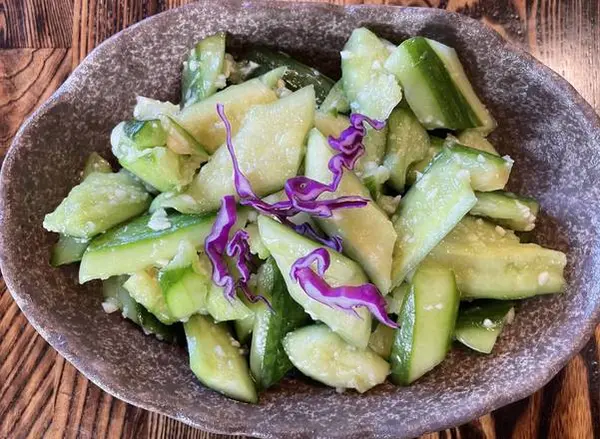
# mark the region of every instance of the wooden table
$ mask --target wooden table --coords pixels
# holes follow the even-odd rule
[[[0,439],[28,437],[135,438],[218,438],[223,436],[208,434],[167,418],[129,405],[110,396],[91,383],[51,348],[28,323],[0,280]],[[0,0],[0,157],[4,154],[22,121],[57,88],[92,49],[109,36],[146,17],[189,2],[189,0]],[[600,0],[346,0],[329,0],[339,4],[395,4],[444,8],[461,12],[481,20],[515,43],[524,47],[571,82],[596,110],[600,110]],[[600,328],[585,347],[546,387],[527,399],[515,403],[465,425],[428,437],[513,438],[600,438]]]

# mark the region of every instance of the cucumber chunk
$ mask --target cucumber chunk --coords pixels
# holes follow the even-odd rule
[[[202,162],[208,161],[209,156],[201,144],[178,123],[173,117],[166,115],[161,115],[159,119],[167,134],[166,145],[169,149],[178,154],[193,155],[199,156]]]
[[[566,264],[566,257],[564,253],[544,248],[535,244],[522,244],[515,240],[513,234],[499,226],[486,226],[488,231],[493,227],[497,236],[502,239],[494,239],[487,233],[466,233],[462,227],[452,232],[437,246],[430,253],[428,260],[447,266],[455,272],[457,283],[463,299],[487,298],[492,299],[513,299],[524,298],[540,294],[558,293],[563,290],[565,283],[563,272]]]
[[[430,136],[430,146],[427,151],[424,157],[420,160],[410,165],[407,172],[406,177],[405,183],[411,187],[420,177],[425,171],[432,162],[435,156],[443,150],[444,140],[439,138]]]
[[[183,321],[196,313],[207,314],[207,298],[211,283],[208,272],[201,267],[195,246],[190,241],[181,241],[176,255],[158,274],[158,280],[169,312],[175,319]]]
[[[460,295],[452,271],[445,268],[427,265],[419,267],[413,277],[410,289],[404,303],[398,319],[399,329],[397,329],[390,359],[392,370],[391,378],[396,384],[407,385],[416,380],[442,362],[450,348],[459,307]]]
[[[265,389],[275,384],[293,367],[284,350],[282,342],[285,336],[308,320],[307,316],[301,306],[296,303],[290,296],[287,290],[284,278],[279,271],[275,262],[271,257],[260,269],[257,292],[270,301],[271,309],[264,302],[257,306],[253,330],[250,357],[250,367],[258,388]]]
[[[242,57],[260,66],[252,72],[253,75],[260,75],[265,73],[270,70],[280,67],[287,67],[282,79],[290,90],[295,91],[310,85],[314,86],[316,101],[318,105],[323,102],[330,90],[334,86],[334,81],[314,68],[308,66],[296,60],[292,57],[284,52],[271,50],[264,47],[255,47],[245,53]]]
[[[351,388],[363,393],[373,387],[384,382],[390,370],[389,364],[369,348],[359,349],[347,343],[337,334],[333,332],[325,325],[312,325],[297,330],[288,334],[283,341],[284,349],[294,366],[306,375],[329,386],[340,389]]]
[[[488,354],[492,352],[493,347],[504,326],[505,322],[514,314],[513,302],[489,301],[479,301],[460,310],[454,333],[456,340],[475,351]]]
[[[225,325],[215,324],[209,316],[193,315],[184,325],[190,360],[190,367],[199,381],[208,387],[234,399],[250,403],[257,403],[258,397],[248,367],[247,361],[240,352],[239,344],[230,334]]]
[[[96,173],[89,174],[86,179],[72,189],[67,196],[52,213],[47,214],[44,219],[43,225],[46,230],[55,232],[73,237],[88,239],[145,211],[150,203],[150,197],[142,185],[123,172],[115,173]]]
[[[461,219],[476,204],[476,198],[470,184],[469,172],[465,170],[459,161],[454,159],[451,151],[446,149],[436,157],[432,164],[415,185],[413,185],[401,201],[394,220],[394,226],[398,235],[394,256],[392,272],[392,286],[398,286],[405,278],[454,227]]]
[[[400,314],[404,301],[410,289],[410,284],[406,283],[402,283],[402,284],[392,290],[392,291],[386,298],[387,306],[387,310],[389,314]]]
[[[171,315],[167,306],[159,283],[157,279],[157,274],[155,269],[139,271],[131,275],[127,281],[123,285],[133,299],[143,306],[164,324],[171,324],[177,320]]]
[[[385,325],[378,324],[375,330],[371,335],[368,346],[371,350],[381,357],[386,360],[390,357],[391,353],[392,346],[394,342],[395,334],[395,330]]]
[[[258,225],[254,223],[246,225],[245,229],[248,234],[250,251],[253,254],[259,257],[259,259],[266,260],[270,255],[269,251],[261,240],[260,235],[258,229]]]
[[[357,174],[364,172],[367,163],[381,163],[385,154],[386,144],[387,127],[379,131],[369,128],[363,142],[365,149],[365,153],[357,162],[354,169]],[[328,113],[324,113],[318,110],[315,114],[315,127],[326,137],[332,136],[338,138],[342,131],[350,126],[350,121],[348,117],[343,115],[335,115]]]
[[[388,121],[388,130],[386,154],[382,163],[390,170],[390,183],[393,188],[400,192],[404,190],[407,172],[410,165],[425,158],[430,147],[429,137],[426,131],[420,124],[418,120],[410,109],[400,106],[393,110]]]
[[[65,235],[59,235],[59,239],[52,249],[50,262],[52,266],[56,267],[67,264],[80,261],[89,244],[89,240],[80,238],[76,238]]]
[[[142,96],[136,96],[136,104],[133,111],[133,115],[136,120],[140,120],[142,121],[158,119],[160,115],[168,115],[172,116],[178,113],[180,107],[170,102],[165,102]]]
[[[497,191],[492,192],[476,192],[477,202],[475,206],[471,209],[470,214],[476,216],[480,216],[489,218],[500,225],[516,231],[530,231],[534,229],[536,220],[540,207],[538,202],[531,198],[521,197],[509,192]]]
[[[467,242],[475,242],[480,241],[485,244],[519,244],[519,237],[511,230],[505,230],[486,220],[468,215],[467,214],[444,239],[445,244],[460,245]]]
[[[224,63],[226,36],[224,32],[221,32],[205,38],[196,44],[194,48],[190,50],[187,60],[183,63],[182,78],[182,89],[181,98],[182,106],[186,107],[204,99],[212,95],[220,88],[225,88],[225,78],[222,72]]]
[[[282,189],[287,179],[296,175],[304,152],[304,141],[314,121],[314,92],[312,87],[307,87],[271,104],[256,106],[249,111],[240,130],[233,139],[236,154],[241,170],[250,182],[255,192],[259,197]],[[217,209],[225,195],[236,194],[233,182],[231,157],[225,144],[212,157],[211,161],[204,166],[184,193],[170,198],[166,195],[158,196],[152,207],[171,207],[186,213],[199,213]],[[230,116],[230,109],[225,105],[226,115]],[[190,196],[196,203],[187,201]]]
[[[182,340],[181,325],[166,325],[161,322],[141,305],[134,300],[123,286],[124,282],[127,280],[127,276],[116,276],[103,281],[103,292],[104,298],[103,307],[106,312],[112,312],[118,310],[122,312],[123,317],[128,319],[140,326],[145,334],[154,334],[157,339],[171,343],[178,343]]]
[[[137,148],[141,149],[158,146],[162,146],[166,145],[167,139],[167,133],[159,120],[149,120],[145,121],[131,120],[123,123],[123,134],[134,143]]]
[[[252,331],[254,326],[256,309],[260,305],[257,303],[251,303],[242,295],[240,298],[244,304],[252,311],[251,315],[243,319],[239,319],[234,321],[234,327],[236,336],[240,343],[244,344],[251,340]]]
[[[176,255],[181,240],[189,240],[197,248],[202,246],[211,229],[215,219],[215,213],[197,215],[170,214],[167,218],[170,228],[155,230],[149,227],[150,215],[144,215],[120,227],[113,229],[93,240],[84,254],[80,265],[79,278],[81,284],[93,279],[105,279],[111,276],[135,272],[157,264],[161,262],[165,264]]]
[[[82,179],[84,179],[91,174],[95,172],[104,173],[112,173],[112,168],[109,162],[95,152],[92,152],[89,156],[82,172]]]
[[[509,156],[501,157],[483,151],[457,144],[447,143],[447,147],[451,150],[456,160],[462,164],[463,168],[470,172],[471,185],[474,190],[485,192],[499,190],[503,189],[507,184],[514,161]]]
[[[180,125],[200,143],[201,143],[209,154],[213,154],[226,140],[226,135],[224,126],[221,122],[216,111],[216,103],[222,103],[226,110],[234,135],[238,131],[246,113],[255,105],[266,104],[277,100],[277,96],[271,88],[263,83],[260,79],[256,78],[238,85],[232,85],[206,99],[186,107],[174,117]]]
[[[499,155],[495,147],[485,138],[481,132],[474,129],[469,129],[461,132],[457,137],[457,141],[461,144],[472,148],[481,150],[495,155]]]
[[[334,309],[309,297],[299,285],[290,278],[290,269],[294,262],[299,258],[322,246],[295,232],[291,229],[265,216],[259,216],[258,221],[259,230],[261,237],[277,264],[286,282],[289,294],[315,320],[320,320],[351,344],[361,349],[367,346],[371,330],[371,314],[364,308],[355,309],[360,317],[340,310]],[[330,249],[327,249],[331,257],[331,264],[324,277],[328,284],[333,286],[348,285],[360,285],[366,282],[367,278],[360,266],[350,259]]]
[[[319,108],[319,112],[334,114],[334,115],[342,113],[343,114],[350,112],[350,104],[344,92],[343,87],[343,81],[339,79],[333,86],[321,104]]]
[[[360,113],[372,118],[383,121],[387,120],[394,108],[402,100],[402,91],[395,77],[383,67],[390,53],[381,40],[373,33],[365,28],[359,28],[354,30],[345,45],[341,55],[341,63],[343,87],[353,112]]]
[[[437,42],[421,37],[414,37],[403,42],[386,61],[385,66],[390,72],[394,73],[402,85],[407,102],[423,126],[429,129],[442,128],[456,130],[479,127],[489,133],[495,126],[495,122],[483,104],[479,101],[470,84],[454,50]]]
[[[213,317],[216,322],[220,322],[245,319],[253,315],[253,311],[248,308],[240,298],[236,296],[231,299],[225,297],[223,289],[212,282],[207,299],[207,312]]]
[[[383,295],[388,293],[391,283],[391,271],[392,255],[397,235],[391,222],[385,213],[380,210],[372,200],[364,207],[360,208],[339,210],[330,218],[317,218],[317,224],[330,236],[338,236],[342,238],[344,254],[358,262]],[[328,167],[329,161],[334,154],[326,139],[316,128],[310,132],[305,163],[305,175],[310,178],[319,182],[327,184],[331,181],[332,175]],[[342,196],[357,195],[369,198],[369,194],[367,190],[353,172],[345,170],[337,191],[323,194],[319,199],[330,199]]]

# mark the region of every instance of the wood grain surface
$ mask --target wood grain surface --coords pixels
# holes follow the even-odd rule
[[[51,348],[27,322],[0,279],[0,438],[139,438],[143,439],[194,438],[214,439],[226,437],[203,432],[167,418],[129,405],[110,396],[91,383]],[[3,155],[23,120],[57,88],[92,49],[109,36],[146,17],[190,2],[186,0],[0,0],[0,159]],[[569,80],[596,110],[600,112],[600,0],[329,0],[336,4],[389,4],[444,8],[466,14],[482,21],[516,44],[521,46]],[[457,428],[424,436],[433,438],[600,438],[600,326],[585,348],[543,389],[531,396]]]

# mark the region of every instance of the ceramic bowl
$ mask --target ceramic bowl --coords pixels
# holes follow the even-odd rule
[[[152,17],[110,38],[90,54],[58,91],[27,120],[16,137],[2,168],[0,198],[0,243],[3,277],[21,309],[44,338],[92,381],[106,391],[126,401],[209,431],[269,438],[333,437],[337,438],[408,437],[466,422],[498,407],[527,396],[545,384],[579,350],[590,335],[600,313],[600,125],[595,112],[565,80],[476,21],[454,14],[430,9],[253,2],[223,1],[195,4]],[[184,349],[156,341],[114,313],[108,316],[102,309],[100,283],[77,285],[77,266],[53,270],[48,263],[50,248],[56,237],[42,230],[42,220],[77,182],[86,157],[93,151],[109,154],[109,131],[118,121],[130,117],[136,94],[178,101],[181,63],[188,49],[196,40],[220,30],[228,30],[232,46],[257,42],[285,50],[336,78],[339,74],[339,52],[353,28],[364,25],[396,43],[411,35],[426,35],[456,48],[476,89],[500,124],[490,138],[500,151],[515,158],[511,190],[536,197],[544,208],[533,237],[539,243],[568,253],[567,288],[564,294],[527,300],[520,305],[513,325],[507,328],[491,356],[482,356],[456,347],[442,365],[410,387],[402,388],[386,383],[365,394],[343,393],[297,378],[289,378],[263,394],[258,405],[239,403],[203,387],[192,375]]]

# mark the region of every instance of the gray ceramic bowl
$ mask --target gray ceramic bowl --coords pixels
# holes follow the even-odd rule
[[[98,386],[126,401],[214,432],[247,434],[266,438],[283,437],[391,438],[406,437],[459,424],[528,395],[545,384],[586,341],[600,315],[600,131],[598,117],[566,81],[474,20],[435,10],[388,7],[342,7],[304,4],[244,2],[198,3],[154,17],[115,35],[94,51],[62,86],[21,128],[4,162],[1,177],[1,218],[0,241],[4,278],[21,309],[46,340]],[[249,405],[230,400],[199,385],[189,370],[185,351],[147,337],[119,316],[103,313],[99,284],[77,285],[75,267],[52,269],[47,262],[54,237],[41,228],[42,219],[75,184],[86,157],[94,150],[108,155],[110,127],[130,115],[136,93],[161,99],[178,99],[180,63],[187,49],[202,36],[224,29],[232,33],[234,43],[246,42],[276,45],[336,76],[339,51],[352,29],[363,25],[396,42],[410,35],[425,35],[456,47],[476,88],[500,124],[492,139],[502,152],[516,159],[511,189],[540,199],[544,211],[534,237],[539,243],[568,252],[568,286],[566,294],[525,301],[519,308],[515,323],[506,330],[492,356],[481,356],[456,348],[443,365],[411,387],[399,388],[387,383],[361,396],[352,392],[342,393],[299,379],[289,379],[262,395],[259,405]]]

